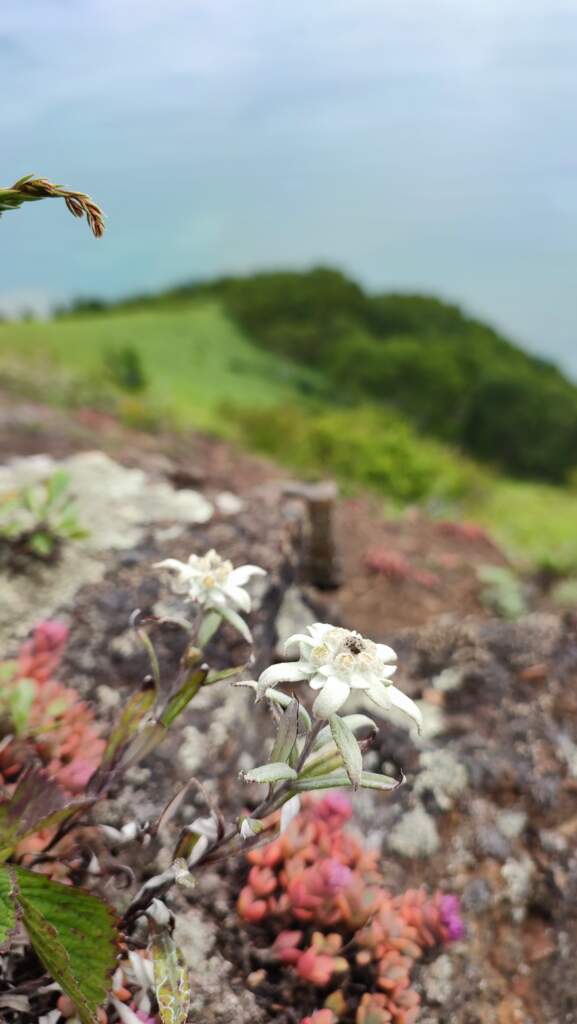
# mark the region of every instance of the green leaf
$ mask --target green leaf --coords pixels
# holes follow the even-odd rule
[[[243,779],[247,782],[252,782],[266,784],[272,784],[281,781],[297,779],[297,775],[296,771],[284,762],[273,762],[241,773]]]
[[[198,645],[202,650],[209,642],[220,626],[222,621],[222,614],[212,610],[205,614],[200,625],[197,636],[197,641]]]
[[[37,531],[29,538],[28,545],[31,551],[35,554],[41,557],[47,557],[51,555],[54,548],[54,542],[48,533],[41,531]]]
[[[132,695],[125,706],[119,719],[111,733],[102,759],[100,772],[108,767],[115,761],[120,750],[124,747],[137,731],[140,724],[153,705],[156,697],[155,688],[150,686]]]
[[[47,504],[53,505],[64,495],[68,488],[70,483],[70,478],[68,473],[63,470],[57,470],[46,482]]]
[[[159,718],[159,722],[167,728],[171,725],[174,721],[182,712],[204,683],[208,673],[208,668],[199,668],[191,673],[177,692],[171,697]]]
[[[289,695],[273,688],[267,688],[263,696],[272,703],[287,708],[293,698]],[[308,732],[312,727],[312,722],[309,714],[305,707],[299,703],[299,721],[301,728]],[[235,684],[235,686],[252,688],[256,693],[258,689],[257,681],[252,680],[244,680]]]
[[[360,783],[362,770],[362,753],[352,730],[337,714],[329,717],[329,726],[335,743],[342,757],[344,766],[353,789],[358,789]]]
[[[96,1011],[106,998],[110,988],[110,978],[115,966],[118,931],[112,910],[99,898],[80,889],[49,880],[44,876],[19,867],[10,867],[10,872],[15,882],[15,898],[33,947],[48,972],[74,1002],[82,1024],[97,1024]]]
[[[375,722],[369,716],[362,714],[350,714],[341,716],[341,720],[355,733],[362,728],[370,728],[373,734],[378,733],[378,728]],[[321,747],[331,740],[331,734],[330,724],[321,729],[317,737],[315,744],[315,749]]]
[[[11,691],[8,698],[8,703],[10,714],[15,731],[18,736],[22,736],[26,730],[29,720],[31,708],[36,694],[37,685],[34,680],[26,678],[19,679]]]
[[[184,962],[181,952],[168,931],[162,931],[155,938],[152,945],[152,954],[155,990],[160,1017],[163,1024],[185,1024],[190,1004],[191,994],[189,972]]]
[[[277,733],[273,748],[270,755],[271,762],[284,762],[288,763],[296,743],[298,731],[298,710],[299,706],[298,702],[295,698],[291,698],[289,705],[283,713],[278,724]]]
[[[295,794],[301,792],[334,788],[351,788],[351,782],[345,770],[338,770],[325,775],[304,777],[300,776],[291,787],[291,793]],[[399,787],[405,778],[397,779],[376,773],[364,771],[361,774],[360,787],[385,791],[390,791]]]
[[[342,756],[335,743],[331,741],[318,750],[314,751],[307,759],[304,766],[299,773],[299,778],[307,777],[317,775],[325,775],[343,766],[343,761]]]
[[[5,942],[9,939],[17,923],[17,918],[13,898],[13,882],[7,867],[0,867],[0,949]]]

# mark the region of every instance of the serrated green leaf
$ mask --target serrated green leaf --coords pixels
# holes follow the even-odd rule
[[[281,781],[297,779],[297,775],[296,771],[284,762],[274,762],[272,763],[263,765],[250,770],[242,772],[242,776],[245,781],[266,784],[272,784]]]
[[[332,715],[329,719],[329,725],[333,739],[342,757],[344,768],[354,790],[358,789],[360,783],[362,770],[362,753],[353,732],[339,715]]]
[[[13,885],[12,879],[8,870],[6,867],[0,867],[0,948],[8,940],[16,925],[17,917],[12,895]]]
[[[299,706],[298,702],[295,698],[291,698],[289,705],[284,711],[278,724],[276,738],[270,756],[271,762],[284,762],[288,763],[296,743],[298,731],[298,710]]]
[[[110,988],[110,978],[115,965],[118,932],[112,911],[101,899],[80,889],[49,880],[44,876],[19,867],[11,867],[9,871],[15,881],[15,897],[31,942],[35,951],[49,973],[73,1001],[83,1024],[97,1024],[96,1011],[106,998]]]
[[[152,955],[154,975],[155,992],[162,1024],[185,1024],[190,1004],[191,994],[189,973],[181,953],[168,931],[163,931],[155,937],[152,946]]]

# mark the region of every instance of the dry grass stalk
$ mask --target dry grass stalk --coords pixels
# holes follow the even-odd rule
[[[8,210],[16,209],[26,202],[35,201],[46,198],[63,198],[69,211],[76,217],[86,216],[90,228],[94,236],[98,238],[104,234],[104,215],[101,209],[88,195],[65,188],[50,182],[46,179],[38,178],[29,175],[19,179],[11,188],[0,188],[0,215]]]

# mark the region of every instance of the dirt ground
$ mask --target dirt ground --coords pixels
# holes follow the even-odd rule
[[[254,561],[269,568],[272,581],[254,617],[255,634],[266,658],[273,658],[277,614],[285,592],[297,582],[317,613],[393,644],[399,655],[398,685],[420,703],[426,719],[421,739],[409,736],[405,728],[383,721],[371,768],[406,775],[407,784],[386,800],[362,793],[355,802],[356,825],[380,847],[391,890],[424,884],[460,895],[467,920],[467,939],[447,955],[442,993],[430,983],[435,963],[422,963],[415,981],[423,994],[422,1024],[576,1024],[577,882],[577,627],[574,617],[536,614],[515,625],[492,619],[480,601],[476,565],[507,565],[503,553],[476,527],[434,523],[415,512],[387,522],[376,500],[365,496],[341,501],[335,509],[334,530],[343,583],[337,590],[318,591],[302,578],[300,517],[282,495],[288,474],[268,463],[205,436],[144,435],[121,427],[108,417],[86,412],[74,415],[5,398],[0,411],[0,460],[43,452],[58,457],[98,447],[123,463],[210,495],[227,490],[245,501],[239,515],[188,528],[161,554],[182,557],[191,546],[222,545],[237,562]],[[138,682],[147,668],[142,653],[130,645],[125,623],[136,602],[146,611],[159,599],[158,581],[150,579],[149,567],[162,551],[149,536],[133,550],[112,555],[103,579],[83,587],[70,610],[71,636],[62,681],[77,685],[109,715],[103,695]],[[248,995],[246,979],[260,965],[251,950],[272,936],[240,928],[232,906],[247,867],[236,864],[221,875],[207,877],[192,900],[212,938],[214,956],[202,959],[196,982],[204,1000],[193,1019],[205,1024],[296,1023],[310,1007],[299,987],[274,971]],[[129,808],[146,815],[156,812],[174,784],[193,772],[213,779],[225,808],[246,799],[236,778],[239,759],[248,754],[257,763],[262,753],[264,718],[248,712],[245,695],[223,699],[214,687],[186,720],[181,737],[188,758],[160,749],[144,774],[135,773],[123,795],[118,824]],[[170,672],[179,654],[178,642],[169,636],[161,650],[162,669]],[[235,997],[228,1011],[219,1006],[223,987]],[[237,643],[233,657],[241,663],[246,651]],[[211,654],[216,665],[224,655],[217,644]]]

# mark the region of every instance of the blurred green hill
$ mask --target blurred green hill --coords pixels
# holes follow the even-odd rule
[[[268,454],[306,476],[333,475],[347,488],[368,487],[395,504],[422,503],[434,514],[474,517],[517,553],[556,572],[577,566],[577,494],[572,491],[577,461],[577,388],[553,365],[529,355],[488,326],[436,298],[416,295],[369,295],[337,270],[319,268],[305,272],[278,272],[195,283],[109,305],[84,298],[46,322],[0,323],[0,387],[59,404],[107,408],[131,425],[151,429],[166,426],[207,430]]]

